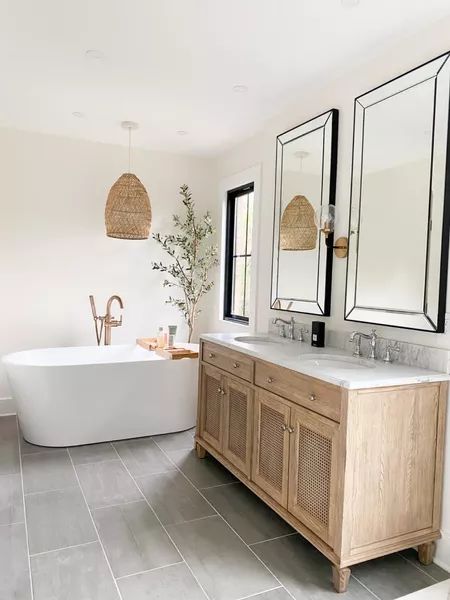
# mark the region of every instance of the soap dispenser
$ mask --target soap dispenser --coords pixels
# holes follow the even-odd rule
[[[313,321],[311,325],[311,346],[318,347],[324,347],[325,337],[325,323],[320,321]]]

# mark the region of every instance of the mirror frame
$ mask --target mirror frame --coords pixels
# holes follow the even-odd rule
[[[322,188],[321,205],[335,204],[336,188],[338,132],[339,113],[338,109],[331,109],[277,136],[276,149],[275,177],[274,215],[273,234],[271,291],[271,301],[270,308],[277,311],[294,312],[323,316],[330,316],[333,250],[332,243],[327,244],[323,235],[318,231],[319,254],[318,259],[318,279],[315,299],[311,300],[291,298],[279,298],[278,293],[278,279],[280,244],[280,232],[282,185],[283,151],[285,145],[319,129],[323,129],[322,174],[322,182],[326,172],[329,182],[328,186]],[[290,308],[282,308],[281,301],[287,302]],[[331,243],[333,238],[333,234],[329,234]]]
[[[345,320],[439,333],[444,333],[445,326],[450,215],[450,121],[449,114],[450,92],[450,51],[439,56],[355,98],[354,104],[351,193],[349,216],[349,243],[345,297]],[[378,103],[424,82],[434,78],[433,128],[430,149],[431,155],[429,209],[429,225],[436,220],[439,229],[428,227],[427,242],[427,262],[424,275],[424,294],[422,311],[414,311],[362,306],[357,305],[358,258],[359,238],[352,229],[352,221],[360,221],[364,136],[364,113],[373,103]],[[429,255],[430,241],[433,232],[440,240],[440,255],[436,265],[437,277],[437,284],[432,290],[428,276],[432,264]],[[439,169],[434,159],[437,146],[445,157],[445,168]],[[442,197],[437,203],[433,195],[432,185],[435,180],[442,190]],[[436,125],[438,110],[446,125],[443,132],[439,131]],[[428,301],[430,291],[434,291],[435,306],[430,309]]]

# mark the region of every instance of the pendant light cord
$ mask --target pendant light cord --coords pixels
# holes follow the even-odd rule
[[[129,127],[129,139],[128,158],[128,164],[129,168],[128,171],[130,174],[131,170],[131,127]]]

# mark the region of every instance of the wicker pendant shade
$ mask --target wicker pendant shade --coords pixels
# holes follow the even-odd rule
[[[306,197],[301,195],[296,195],[289,203],[284,210],[281,221],[280,230],[280,249],[290,251],[302,251],[315,249],[317,240],[317,227],[314,220],[315,212],[313,207]]]
[[[124,173],[112,186],[108,195],[105,212],[106,236],[115,238],[141,240],[149,238],[151,223],[151,209],[149,197],[145,188],[137,176],[131,173]]]
[[[121,175],[111,188],[108,195],[105,211],[105,218],[106,232],[108,237],[124,239],[143,240],[149,237],[152,216],[149,196],[144,186],[135,174],[128,172]],[[129,138],[128,155],[129,171],[131,163],[131,131],[138,128],[138,124],[131,121],[124,121],[121,126],[128,131]]]

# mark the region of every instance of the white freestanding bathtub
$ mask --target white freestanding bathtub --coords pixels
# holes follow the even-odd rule
[[[45,446],[70,446],[174,432],[192,428],[195,422],[198,369],[198,359],[167,360],[136,345],[113,345],[41,349],[19,352],[5,356],[3,361],[17,406],[19,422],[25,439],[34,444]],[[184,344],[184,347],[198,348],[196,344]]]

